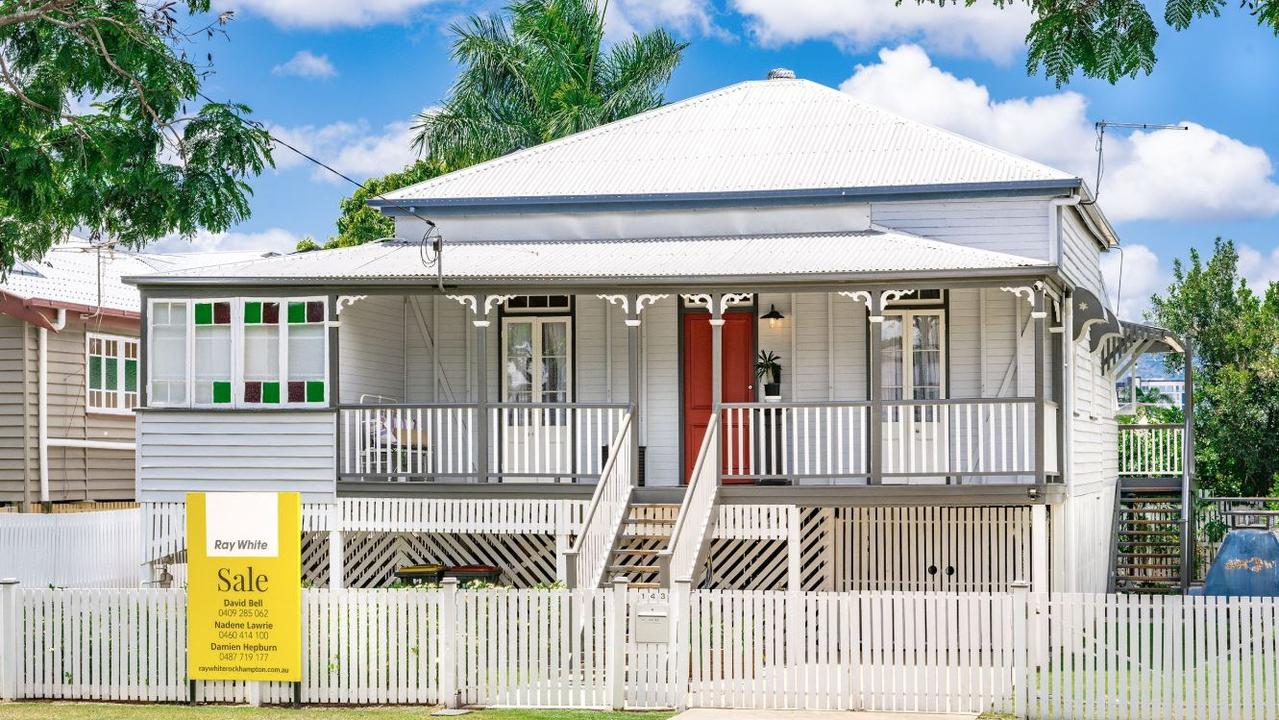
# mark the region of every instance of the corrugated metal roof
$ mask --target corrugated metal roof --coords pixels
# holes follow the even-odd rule
[[[904,272],[956,271],[1045,267],[1045,262],[1025,257],[955,245],[895,231],[873,230],[835,233],[541,242],[472,242],[447,245],[443,259],[443,278],[452,283],[530,279],[627,279],[742,276],[788,276]],[[420,245],[402,241],[383,242],[133,278],[128,280],[145,285],[207,281],[268,284],[272,281],[368,281],[377,280],[432,281],[437,271],[422,262]]]
[[[892,114],[834,89],[805,80],[777,79],[739,83],[385,194],[392,204],[408,200],[441,201],[480,198],[596,197],[985,184],[1076,180],[1072,175],[943,130]]]
[[[82,239],[73,238],[54,247],[39,261],[19,263],[0,286],[0,290],[28,301],[39,300],[54,305],[98,306],[98,250]],[[202,266],[259,259],[276,254],[265,252],[200,252],[165,254],[102,250],[101,255],[102,307],[107,310],[137,313],[140,307],[139,295],[136,288],[122,282],[122,277],[158,272],[166,272]]]

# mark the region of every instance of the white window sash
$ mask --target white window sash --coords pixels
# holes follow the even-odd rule
[[[135,346],[135,358],[140,364],[140,356],[136,350],[139,349],[139,338],[120,335],[94,332],[85,332],[85,411],[97,414],[132,415],[134,410],[126,406],[126,398],[130,394],[126,389],[126,379],[127,345],[131,344]],[[100,367],[102,387],[97,391],[104,394],[110,393],[116,395],[116,408],[97,405],[92,402],[91,353],[92,340],[97,340],[103,343],[104,352],[98,355],[103,359]],[[117,360],[117,386],[115,390],[107,390],[106,385],[106,361],[109,357]],[[110,355],[105,354],[105,342],[116,342],[116,354]],[[136,402],[138,390],[134,389],[133,394]],[[137,377],[138,386],[141,387],[141,378]]]
[[[575,381],[573,367],[574,346],[573,325],[570,315],[551,315],[541,316],[521,314],[515,317],[503,317],[502,334],[499,340],[502,347],[501,367],[502,371],[501,392],[502,402],[509,402],[509,387],[505,371],[509,358],[509,348],[506,340],[510,324],[530,324],[530,341],[532,345],[531,364],[531,384],[530,403],[543,403],[543,393],[542,372],[544,363],[543,346],[543,326],[549,324],[563,324],[565,328],[565,353],[564,357],[565,383],[565,402],[571,402],[574,395]]]

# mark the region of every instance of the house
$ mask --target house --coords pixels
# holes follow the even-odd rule
[[[262,257],[267,254],[242,252],[165,254],[124,252],[73,237],[55,247],[40,261],[20,262],[0,284],[0,404],[0,504],[30,509],[41,503],[134,500],[134,409],[139,399],[138,290],[121,282],[122,276]]]
[[[387,584],[396,565],[425,561],[497,565],[509,582],[593,586],[620,574],[641,587],[686,582],[741,588],[990,590],[1028,579],[1037,588],[1105,590],[1118,566],[1151,552],[1115,542],[1122,502],[1114,377],[1141,352],[1189,348],[1160,329],[1120,322],[1106,306],[1099,258],[1119,242],[1082,179],[860,102],[834,90],[779,71],[385,194],[371,203],[396,221],[396,239],[355,247],[134,277],[144,300],[143,395],[140,400],[138,497],[152,515],[149,558],[178,560],[183,494],[193,490],[295,490],[303,493],[306,576],[335,585]],[[1135,487],[1163,493],[1149,505],[1176,514],[1190,473]],[[1176,582],[1180,549],[1175,531],[1160,550],[1160,577]],[[780,377],[757,373],[757,359],[779,356]]]

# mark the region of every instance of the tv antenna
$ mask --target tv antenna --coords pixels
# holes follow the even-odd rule
[[[1095,123],[1096,138],[1095,149],[1097,157],[1093,200],[1081,202],[1082,205],[1095,205],[1100,197],[1101,183],[1104,173],[1104,155],[1103,151],[1105,135],[1107,128],[1120,128],[1142,130],[1181,130],[1186,131],[1190,129],[1188,125],[1176,124],[1158,124],[1108,121],[1103,119]]]

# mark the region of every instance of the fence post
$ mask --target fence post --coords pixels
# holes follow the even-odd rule
[[[19,580],[13,578],[0,579],[0,701],[17,700],[19,696],[18,691],[19,667],[22,662],[19,652],[19,637],[16,589]]]
[[[626,628],[628,620],[627,594],[628,584],[626,577],[616,576],[611,583],[611,605],[606,624],[608,643],[606,666],[606,673],[611,707],[615,710],[623,710],[625,706],[626,668]]]
[[[691,617],[691,581],[685,578],[673,581],[670,592],[670,607],[672,611],[670,649],[671,674],[669,681],[672,685],[672,699],[675,710],[682,711],[688,708],[687,697],[689,689],[689,672],[691,645],[689,630]]]
[[[330,590],[340,590],[345,587],[344,566],[344,541],[342,533],[342,510],[341,501],[336,499],[329,509],[329,525],[328,536],[329,546]]]
[[[440,612],[439,671],[440,684],[439,701],[448,708],[458,708],[458,692],[456,672],[457,666],[457,596],[458,582],[457,578],[443,578],[442,584]]]
[[[1023,580],[1011,582],[1012,596],[1012,645],[1013,657],[1014,713],[1017,718],[1029,718],[1029,687],[1030,677],[1027,620],[1029,609],[1029,583]]]

